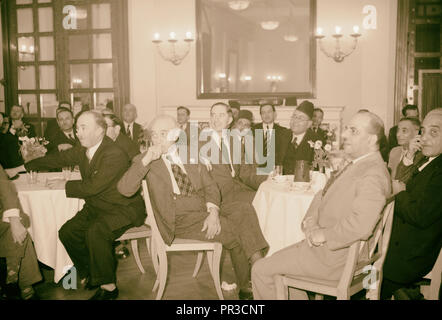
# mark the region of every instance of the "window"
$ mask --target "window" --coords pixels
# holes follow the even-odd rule
[[[55,111],[60,101],[71,101],[74,113],[87,109],[102,109],[110,106],[118,116],[122,107],[129,99],[127,25],[127,2],[122,0],[13,0],[2,2],[3,46],[8,49],[5,55],[5,77],[7,81],[5,96],[7,112],[14,104],[23,104],[26,114],[26,120],[36,125],[38,134],[43,135],[47,120],[55,117]]]

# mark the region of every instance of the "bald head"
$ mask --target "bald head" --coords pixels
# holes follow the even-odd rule
[[[77,136],[80,142],[83,147],[90,148],[94,146],[100,142],[104,137],[107,127],[106,122],[101,113],[94,111],[85,111],[78,118],[76,126]]]
[[[127,123],[131,124],[132,123],[136,120],[137,116],[137,111],[136,107],[132,104],[126,104],[123,108],[123,114],[122,112],[123,118],[123,120]]]
[[[152,141],[153,145],[157,146],[161,146],[162,152],[167,153],[170,147],[175,143],[179,136],[180,130],[177,122],[175,118],[171,116],[167,115],[159,115],[152,120],[148,127],[148,131]]]
[[[430,157],[438,157],[442,152],[442,108],[437,108],[428,113],[425,118],[422,124],[422,152],[425,156]]]

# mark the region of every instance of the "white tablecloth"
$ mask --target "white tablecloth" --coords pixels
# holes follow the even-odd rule
[[[51,190],[46,187],[46,180],[58,177],[63,178],[63,173],[39,173],[37,184],[29,184],[26,175],[20,175],[20,178],[14,181],[17,189],[20,202],[24,213],[30,217],[30,225],[29,232],[33,240],[38,260],[50,267],[54,269],[54,282],[59,282],[71,265],[73,264],[58,236],[58,231],[65,222],[73,217],[83,207],[84,201],[79,199],[71,198],[66,198],[65,190]],[[73,173],[70,180],[80,180],[81,178],[79,173]]]
[[[256,211],[262,232],[270,247],[267,257],[271,255],[275,252],[303,240],[305,237],[301,229],[301,224],[315,194],[313,191],[298,191],[290,186],[293,179],[289,178],[290,181],[283,183],[279,183],[269,180],[261,184],[253,201],[253,205]]]

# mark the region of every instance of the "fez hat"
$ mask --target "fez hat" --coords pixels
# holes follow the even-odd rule
[[[297,108],[297,110],[302,112],[308,116],[311,120],[313,118],[314,108],[314,104],[309,101],[303,101]]]
[[[253,115],[251,111],[247,110],[241,110],[239,113],[238,119],[248,119],[252,124],[253,122]]]

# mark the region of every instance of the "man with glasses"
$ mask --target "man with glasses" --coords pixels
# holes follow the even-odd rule
[[[308,101],[303,101],[293,113],[290,124],[291,131],[291,137],[283,152],[283,170],[285,175],[293,175],[296,161],[300,160],[304,160],[309,162],[313,162],[314,156],[314,149],[310,146],[309,141],[315,142],[320,139],[311,129],[314,110],[314,105]]]
[[[342,275],[350,246],[358,240],[369,240],[368,248],[372,248],[374,240],[371,236],[378,221],[381,213],[391,192],[389,173],[379,151],[379,142],[384,132],[384,126],[382,120],[375,114],[369,112],[356,114],[352,119],[342,135],[344,151],[350,160],[349,164],[331,178],[325,187],[316,194],[302,222],[302,229],[307,239],[274,253],[271,257],[260,260],[254,266],[252,270],[252,278],[254,299],[276,299],[276,292],[274,280],[274,275],[292,275],[298,277],[302,276],[331,281],[338,281]],[[294,290],[294,299],[306,299],[308,295],[304,291]],[[368,253],[363,251],[360,256],[360,260],[364,259]]]

